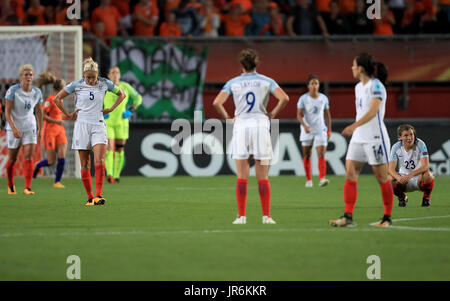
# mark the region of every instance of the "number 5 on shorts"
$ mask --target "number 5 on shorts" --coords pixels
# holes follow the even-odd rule
[[[246,95],[246,101],[248,105],[249,103],[250,107],[247,111],[248,114],[252,109],[255,103],[255,96],[253,92],[248,92]],[[250,96],[252,96],[252,101],[249,101]]]

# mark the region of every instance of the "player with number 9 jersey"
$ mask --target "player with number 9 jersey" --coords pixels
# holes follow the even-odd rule
[[[257,73],[256,68],[260,58],[254,49],[243,49],[240,54],[240,61],[243,73],[227,82],[212,104],[223,119],[229,119],[229,116],[223,105],[231,94],[235,105],[234,123],[232,141],[232,152],[231,157],[235,159],[237,172],[236,195],[238,207],[238,215],[233,224],[246,224],[246,208],[247,186],[250,168],[249,163],[250,155],[255,159],[255,171],[257,176],[263,216],[262,224],[276,224],[270,216],[270,199],[271,193],[268,175],[269,162],[272,158],[272,150],[270,130],[270,119],[274,118],[287,104],[289,98],[273,79]],[[274,95],[279,100],[276,106],[269,114],[266,109],[270,94]]]

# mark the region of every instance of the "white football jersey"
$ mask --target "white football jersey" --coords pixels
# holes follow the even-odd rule
[[[364,85],[360,81],[355,88],[355,94],[356,116],[356,120],[358,120],[369,111],[371,98],[379,98],[381,101],[377,114],[374,118],[363,125],[356,128],[350,141],[358,143],[380,143],[384,146],[386,145],[386,141],[390,139],[384,122],[385,109],[387,96],[386,90],[383,84],[377,78],[372,78]],[[390,151],[386,149],[385,152]]]
[[[221,91],[229,94],[233,96],[236,109],[235,110],[235,116],[241,118],[254,118],[267,117],[267,113],[266,108],[270,95],[279,85],[272,79],[263,75],[253,72],[254,73],[241,74],[241,75],[230,80],[225,84]]]
[[[36,129],[36,119],[34,113],[34,109],[36,105],[43,102],[42,93],[40,89],[34,86],[33,85],[30,93],[23,90],[20,83],[12,86],[8,89],[6,93],[5,98],[13,102],[13,106],[11,112],[15,126],[22,132],[31,130]],[[11,130],[10,126],[7,123],[6,128],[7,130]]]
[[[77,121],[80,121],[93,124],[98,124],[104,121],[102,110],[106,91],[117,93],[119,89],[113,82],[107,79],[98,76],[98,82],[96,86],[87,85],[84,79],[72,82],[64,88],[68,94],[75,93],[76,97],[75,107],[80,110],[77,116]]]
[[[324,131],[327,131],[327,127],[324,118],[324,110],[329,110],[329,102],[327,96],[321,93],[319,93],[318,99],[315,99],[308,94],[310,93],[304,93],[299,99],[297,105],[297,109],[304,109],[304,120],[306,124],[310,127],[312,134],[320,134]],[[304,132],[304,128],[301,124],[301,131]]]
[[[391,152],[389,161],[393,161],[398,163],[399,169],[399,173],[403,175],[411,173],[414,170],[420,167],[421,165],[420,159],[424,158],[429,156],[426,145],[421,139],[417,139],[417,143],[408,153],[405,149],[402,141],[399,141],[393,145]]]

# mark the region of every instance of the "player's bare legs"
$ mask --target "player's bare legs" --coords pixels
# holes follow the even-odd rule
[[[115,139],[108,139],[108,143],[107,150],[105,156],[105,164],[107,175],[107,181],[110,183],[114,183],[113,175],[114,165],[114,155],[115,143]]]
[[[303,157],[303,161],[305,172],[306,180],[305,187],[313,187],[312,177],[311,170],[311,160],[312,146],[302,146]]]
[[[321,145],[316,147],[317,154],[318,158],[319,181],[319,186],[321,187],[326,186],[329,182],[329,180],[325,178],[326,174],[326,159],[325,161],[326,146]]]

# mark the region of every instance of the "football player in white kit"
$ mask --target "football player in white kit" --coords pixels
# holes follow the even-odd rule
[[[318,77],[314,75],[309,75],[307,84],[308,92],[301,96],[297,104],[297,118],[301,125],[301,130],[300,139],[302,146],[303,160],[306,178],[305,187],[313,187],[311,172],[311,153],[314,142],[318,156],[319,184],[320,187],[326,186],[330,181],[325,178],[326,172],[326,165],[325,154],[329,138],[331,134],[331,115],[329,109],[329,101],[327,96],[319,92],[320,82]]]
[[[389,165],[389,175],[393,178],[392,182],[394,193],[399,198],[399,207],[406,207],[408,199],[404,192],[423,191],[422,207],[430,207],[430,197],[434,184],[434,177],[429,168],[429,157],[426,145],[422,140],[417,138],[415,128],[411,125],[405,124],[398,127],[397,133],[399,141],[393,145],[390,156]],[[399,162],[399,170],[397,173],[396,168]]]
[[[72,149],[78,150],[81,166],[81,177],[88,196],[87,206],[98,205],[102,205],[107,201],[102,196],[102,192],[105,174],[105,158],[107,142],[107,138],[106,127],[103,116],[111,112],[118,106],[125,97],[124,92],[116,86],[109,80],[98,76],[98,64],[91,59],[93,58],[88,58],[83,63],[83,79],[72,82],[59,92],[54,99],[55,103],[65,116],[76,120],[74,127],[72,143]],[[67,112],[63,105],[63,98],[73,93],[76,94],[75,111],[71,113]],[[111,108],[103,109],[104,97],[107,90],[114,93],[119,96]],[[90,167],[90,158],[91,150],[94,154],[96,192],[95,199],[92,190]]]
[[[270,133],[270,121],[287,105],[289,98],[273,79],[267,77],[257,73],[256,68],[259,62],[258,54],[252,49],[245,49],[240,52],[239,58],[243,73],[239,76],[228,81],[214,100],[213,105],[219,114],[225,119],[231,119],[223,105],[232,94],[235,107],[231,157],[235,159],[237,170],[236,194],[238,211],[238,216],[232,224],[246,224],[246,210],[247,186],[250,168],[249,160],[251,155],[255,160],[255,170],[258,183],[263,216],[262,224],[276,224],[270,215],[270,201],[271,193],[268,175],[269,164],[272,157],[272,147]],[[266,107],[271,93],[279,100],[272,112],[267,112]]]
[[[23,146],[24,158],[24,178],[25,182],[24,189],[24,193],[28,195],[34,195],[34,191],[31,190],[32,177],[33,173],[33,157],[34,149],[41,132],[43,120],[42,105],[42,93],[40,89],[32,85],[34,77],[34,70],[32,65],[26,64],[19,67],[19,73],[20,83],[11,86],[7,91],[5,97],[5,116],[7,123],[6,127],[7,133],[8,161],[6,165],[8,182],[8,194],[16,194],[14,183],[14,166],[21,146]]]
[[[353,60],[352,70],[353,76],[360,81],[355,88],[356,121],[344,129],[342,133],[343,136],[352,136],[348,149],[346,159],[346,170],[344,190],[345,211],[343,216],[336,220],[330,220],[329,223],[333,226],[349,226],[353,225],[353,210],[356,202],[357,194],[357,183],[358,177],[365,163],[368,162],[372,169],[377,180],[380,185],[384,207],[384,217],[374,226],[388,227],[392,224],[391,217],[393,202],[393,191],[391,182],[388,176],[388,162],[390,146],[390,142],[387,130],[383,122],[387,97],[386,90],[383,84],[387,77],[387,71],[384,65],[380,63],[375,63],[371,55],[366,53],[362,53]]]

